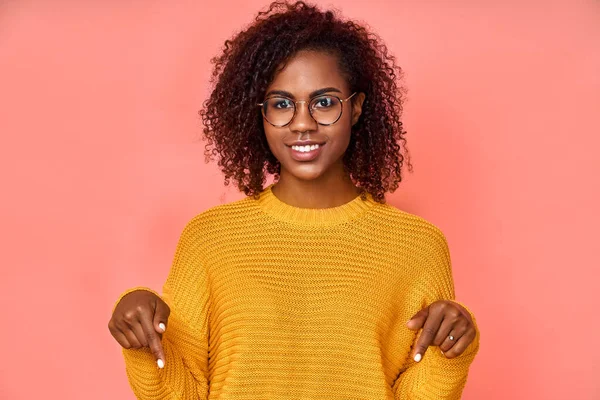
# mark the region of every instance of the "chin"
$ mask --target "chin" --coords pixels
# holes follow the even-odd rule
[[[323,176],[324,172],[322,168],[318,166],[312,165],[297,165],[290,168],[286,168],[289,174],[293,176],[299,180],[310,181],[315,180]]]

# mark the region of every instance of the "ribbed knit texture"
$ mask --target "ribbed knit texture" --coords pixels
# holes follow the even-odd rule
[[[359,197],[339,207],[324,209],[297,208],[284,203],[273,194],[269,185],[258,200],[249,198],[212,208],[192,218],[181,235],[172,266],[161,296],[172,311],[162,341],[166,356],[165,369],[159,369],[149,349],[123,349],[128,379],[137,399],[158,399],[253,399],[460,399],[470,365],[479,347],[479,335],[460,357],[445,359],[438,347],[430,347],[419,364],[408,357],[417,335],[406,327],[406,322],[422,308],[439,299],[455,299],[448,248],[441,230],[422,218],[374,201],[370,195],[365,201]],[[131,288],[119,298],[132,291],[146,288]]]

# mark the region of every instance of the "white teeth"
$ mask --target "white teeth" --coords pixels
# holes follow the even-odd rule
[[[319,145],[317,144],[313,145],[299,146],[291,146],[294,150],[302,152],[308,152],[316,149],[319,148]]]

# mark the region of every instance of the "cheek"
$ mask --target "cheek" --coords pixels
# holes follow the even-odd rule
[[[330,140],[336,149],[336,153],[340,152],[342,153],[346,151],[348,146],[350,142],[351,134],[351,124],[345,121],[343,123],[340,120],[340,125],[336,127],[337,129],[328,136],[330,136]]]
[[[264,129],[265,135],[269,148],[274,155],[277,156],[281,151],[281,137],[277,132],[272,129],[265,127]]]

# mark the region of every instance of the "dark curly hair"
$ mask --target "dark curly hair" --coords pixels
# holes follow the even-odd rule
[[[412,171],[401,118],[405,89],[397,83],[402,76],[402,71],[377,35],[355,22],[342,20],[332,11],[323,11],[302,1],[292,3],[276,1],[265,11],[258,13],[254,23],[225,42],[223,52],[211,60],[214,65],[211,82],[214,86],[211,95],[203,104],[200,114],[206,139],[205,156],[207,162],[219,155],[218,165],[225,174],[225,186],[233,179],[241,191],[256,198],[263,189],[267,172],[279,180],[280,164],[269,149],[263,127],[262,115],[256,104],[261,101],[278,68],[300,50],[313,50],[324,51],[337,56],[341,70],[347,79],[351,92],[362,92],[366,94],[359,120],[352,128],[350,143],[342,161],[354,184],[360,188],[364,199],[367,191],[379,202],[385,202],[385,193],[396,190],[401,179],[401,170],[406,157],[408,169]]]

